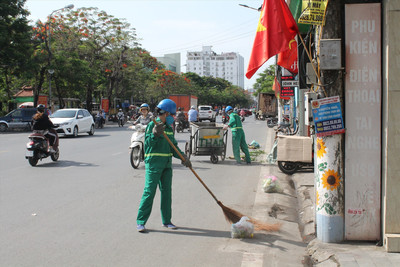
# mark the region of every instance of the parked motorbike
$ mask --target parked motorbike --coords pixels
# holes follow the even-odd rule
[[[25,157],[28,161],[31,166],[36,166],[39,160],[41,160],[50,156],[53,161],[57,161],[59,157],[59,149],[58,149],[54,152],[50,152],[50,149],[49,140],[45,137],[46,131],[37,131],[29,135],[29,137],[27,137],[31,140],[26,144],[27,149]]]
[[[102,117],[98,116],[96,116],[95,119],[95,127],[98,129],[103,128],[104,124],[104,119]]]
[[[314,169],[314,162],[312,161],[311,163],[301,162],[296,162],[282,161],[278,161],[278,166],[281,171],[286,174],[291,175],[301,169],[306,170],[310,170],[310,171]]]
[[[184,129],[189,129],[189,123],[185,118],[185,120],[177,118],[175,118],[175,128],[178,133],[184,131]]]
[[[130,161],[133,168],[137,169],[142,161],[144,161],[144,144],[146,125],[138,124],[130,127],[128,127],[134,131],[131,137],[131,144],[129,148],[130,150]]]
[[[278,118],[276,117],[271,117],[267,119],[267,126],[270,128],[272,128],[277,125],[278,121]]]
[[[310,162],[303,162],[283,161],[277,161],[279,169],[284,173],[290,175],[291,175],[300,170],[313,171],[314,171],[314,150],[312,146],[312,156],[311,154],[312,161]]]

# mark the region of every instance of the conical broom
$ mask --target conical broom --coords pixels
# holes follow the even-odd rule
[[[211,190],[207,186],[191,166],[189,168],[195,176],[204,187],[210,194],[221,208],[222,208],[224,215],[226,219],[229,223],[235,223],[239,221],[245,215],[241,213],[222,204],[222,202],[218,200]],[[279,231],[281,225],[280,223],[270,224],[261,222],[248,216],[250,220],[250,222],[254,224],[254,228],[257,230],[270,231],[270,232],[275,231]],[[185,159],[179,151],[164,132],[163,133],[164,137],[179,156],[183,162]],[[154,118],[153,121],[155,124],[157,123]]]

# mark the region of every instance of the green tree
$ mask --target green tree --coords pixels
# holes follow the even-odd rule
[[[95,91],[99,97],[103,95],[108,96],[119,93],[121,81],[123,79],[125,67],[126,54],[130,47],[137,45],[136,40],[135,29],[131,28],[129,24],[95,8],[81,8],[73,11],[63,10],[57,13],[49,19],[47,23],[38,22],[35,28],[36,32],[35,38],[42,41],[40,48],[46,52],[48,59],[52,58],[51,63],[49,59],[47,68],[51,68],[55,70],[54,78],[59,98],[66,97],[72,95],[80,95],[82,99],[86,99],[86,106],[90,112],[92,108],[92,103]],[[82,78],[78,81],[72,72],[80,71],[76,74]],[[48,44],[51,37],[51,48]],[[80,90],[77,92],[72,89]],[[65,88],[57,88],[60,86]],[[82,97],[82,93],[86,94]]]
[[[245,94],[245,91],[239,87],[233,85],[229,82],[223,79],[219,78],[200,76],[195,73],[185,73],[185,77],[190,80],[193,86],[194,95],[198,96],[198,100],[199,104],[203,104],[215,106],[231,105],[234,106],[247,106],[252,102],[249,96]]]
[[[273,86],[275,75],[275,65],[271,65],[261,73],[257,76],[260,76],[256,79],[256,83],[252,86],[255,91],[254,95],[257,96],[259,93],[264,92],[273,92],[272,86]]]
[[[0,81],[0,103],[4,101],[11,101],[13,94],[13,83],[18,82],[17,78],[23,74],[29,64],[28,62],[31,57],[32,52],[31,45],[31,33],[27,18],[29,12],[24,8],[25,0],[0,0]]]

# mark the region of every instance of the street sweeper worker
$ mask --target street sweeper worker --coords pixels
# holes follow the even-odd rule
[[[229,116],[229,120],[228,125],[223,126],[226,131],[226,129],[231,128],[232,134],[232,145],[234,157],[237,163],[237,164],[241,164],[240,151],[240,149],[244,152],[245,156],[245,160],[247,164],[251,164],[251,160],[247,144],[245,139],[245,135],[242,124],[240,116],[235,112],[233,112],[234,110],[232,106],[227,106],[225,110],[225,111]]]
[[[145,225],[151,213],[153,202],[157,187],[159,185],[161,196],[161,217],[163,226],[170,229],[178,229],[171,221],[171,205],[172,199],[171,195],[172,177],[172,156],[181,159],[174,149],[173,149],[164,136],[164,132],[166,135],[185,159],[182,164],[187,167],[191,167],[191,162],[184,153],[180,150],[174,137],[174,132],[171,125],[174,121],[173,115],[176,113],[176,106],[175,102],[169,99],[164,99],[157,105],[156,110],[158,116],[156,119],[156,124],[152,121],[147,125],[144,144],[145,154],[145,185],[138,212],[137,219],[137,231],[142,232],[146,231]]]

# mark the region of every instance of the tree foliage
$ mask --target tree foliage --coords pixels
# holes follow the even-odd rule
[[[273,92],[272,86],[273,86],[275,75],[275,65],[271,65],[261,73],[257,76],[260,76],[256,79],[256,83],[252,86],[255,91],[254,95],[257,95],[262,92]]]
[[[137,103],[146,102],[154,106],[162,99],[171,94],[190,94],[198,96],[200,104],[218,105],[238,105],[245,106],[250,103],[250,99],[241,88],[234,86],[224,79],[209,77],[202,77],[193,73],[179,74],[166,69],[166,67],[141,46],[136,37],[136,30],[126,22],[95,8],[80,8],[76,10],[67,10],[63,9],[52,13],[45,22],[38,21],[31,27],[26,26],[20,34],[27,40],[27,47],[19,46],[21,51],[13,50],[13,53],[1,48],[0,53],[7,53],[11,56],[7,58],[0,58],[2,66],[16,61],[15,67],[25,60],[24,66],[29,66],[21,76],[19,83],[11,81],[15,88],[21,88],[23,84],[35,87],[36,102],[38,94],[49,94],[49,84],[51,80],[52,96],[53,102],[56,98],[60,108],[64,107],[64,98],[79,98],[91,112],[94,102],[98,102],[103,98],[111,99],[110,104],[114,103],[113,99],[128,100]],[[27,11],[22,8],[24,1],[13,0],[12,2],[20,8],[21,17],[26,16]],[[17,36],[9,36],[10,40],[18,40]],[[2,23],[0,30],[3,30],[6,24]],[[9,11],[11,17],[16,16],[13,12]],[[53,74],[49,75],[49,70],[54,70]],[[11,89],[7,98],[11,99]],[[11,11],[14,5],[10,4]]]
[[[0,101],[9,100],[12,98],[13,83],[20,85],[17,78],[21,76],[27,69],[28,65],[28,61],[32,52],[32,48],[30,42],[30,26],[29,28],[27,17],[30,13],[23,7],[26,0],[1,0],[0,3]]]

